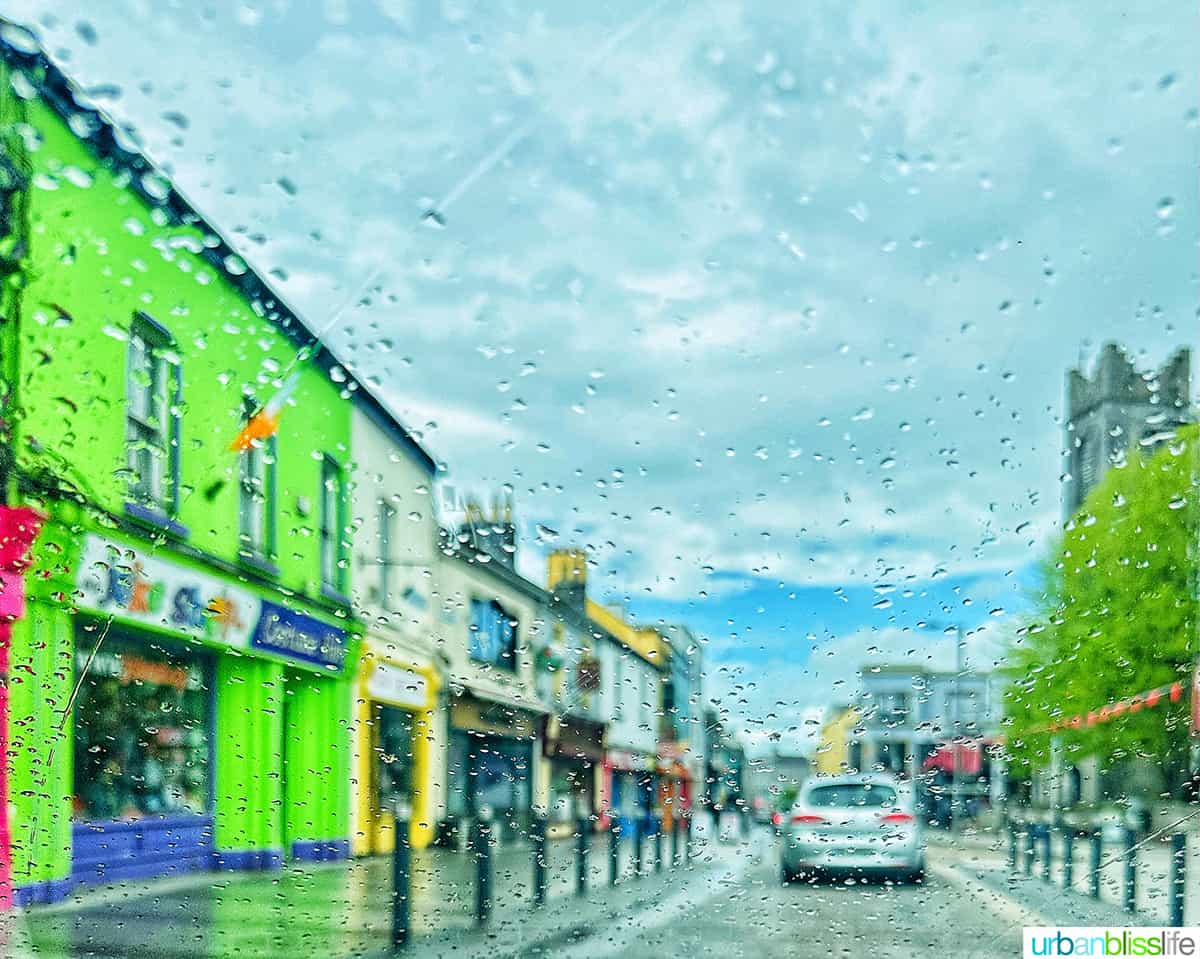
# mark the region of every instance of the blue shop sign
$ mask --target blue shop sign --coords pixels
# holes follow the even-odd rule
[[[344,665],[347,649],[346,631],[311,617],[264,600],[260,617],[251,638],[251,647],[293,659],[300,660],[316,665],[340,670]]]

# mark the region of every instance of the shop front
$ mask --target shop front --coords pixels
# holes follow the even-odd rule
[[[425,848],[434,838],[436,819],[432,798],[435,780],[431,743],[441,682],[432,664],[389,659],[378,644],[372,643],[361,661],[355,711],[355,803],[356,825],[353,844],[354,855],[387,854],[395,848],[395,812],[402,806],[410,821],[409,839],[414,848]]]
[[[503,841],[511,841],[528,836],[533,797],[534,761],[539,744],[540,714],[512,704],[474,696],[466,691],[453,698],[451,706],[447,812],[449,826],[462,836],[461,827],[466,821],[474,820],[486,806],[495,821],[496,835]]]
[[[17,903],[57,900],[77,884],[162,876],[209,868],[243,869],[276,867],[284,859],[331,859],[348,854],[347,723],[350,684],[343,674],[352,639],[345,630],[309,612],[270,600],[238,580],[137,545],[90,532],[78,543],[69,606],[53,582],[33,600],[13,639],[14,671],[23,678],[13,686],[14,874]]]
[[[673,829],[676,821],[691,814],[693,792],[691,774],[688,764],[690,754],[687,748],[675,742],[667,741],[659,743],[657,764],[658,792],[657,802],[663,811],[663,828],[669,831]]]
[[[626,834],[631,835],[635,827],[646,830],[652,817],[655,798],[655,758],[651,755],[621,750],[608,750],[605,756],[604,773],[608,797],[608,814]]]
[[[589,816],[597,812],[597,778],[604,761],[604,725],[569,715],[561,717],[551,716],[547,718],[543,752],[549,764],[549,801],[548,806],[549,826],[552,836],[571,834],[581,810],[586,810]]]

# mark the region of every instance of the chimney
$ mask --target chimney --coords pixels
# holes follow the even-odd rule
[[[477,552],[486,553],[492,560],[511,569],[515,569],[516,533],[511,495],[504,499],[494,498],[489,510],[472,500],[467,501],[465,519],[459,530],[458,542],[470,545]]]
[[[565,549],[552,552],[548,557],[547,588],[558,602],[569,606],[582,613],[586,612],[587,551],[580,549]]]

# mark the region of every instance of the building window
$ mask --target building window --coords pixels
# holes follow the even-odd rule
[[[497,601],[473,599],[470,606],[471,616],[468,641],[470,657],[475,661],[515,671],[516,667],[516,658],[515,654],[517,623]]]
[[[1080,503],[1095,485],[1096,481],[1096,466],[1092,452],[1091,444],[1085,438],[1081,437],[1078,442],[1078,453],[1080,494],[1079,499]]]
[[[322,587],[343,596],[346,591],[346,496],[344,471],[334,459],[326,455],[322,462],[322,471],[320,497],[320,566]]]
[[[276,554],[277,436],[271,436],[264,442],[257,441],[240,455],[239,526],[242,555],[268,560]],[[248,418],[256,411],[257,407],[249,398],[246,405]]]
[[[128,356],[126,430],[126,463],[129,479],[129,496],[137,505],[170,515],[177,513],[178,493],[180,410],[182,382],[179,360],[171,351],[171,338],[168,332],[143,313],[135,317],[130,334]]]
[[[906,693],[887,693],[880,697],[879,718],[881,724],[890,727],[904,725],[908,719],[909,711],[909,700]]]
[[[379,570],[379,601],[382,606],[389,608],[389,599],[391,588],[391,575],[393,564],[390,545],[392,540],[395,511],[387,502],[380,500],[378,506],[378,540],[379,554],[378,558]]]

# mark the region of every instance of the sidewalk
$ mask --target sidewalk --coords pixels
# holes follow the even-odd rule
[[[380,857],[343,863],[293,865],[277,873],[203,873],[172,880],[125,885],[86,891],[65,903],[17,912],[0,926],[0,955],[23,959],[62,959],[79,956],[148,956],[163,959],[214,959],[218,957],[283,956],[299,959],[386,954],[391,941],[391,859]],[[493,849],[493,932],[513,923],[546,937],[568,928],[581,904],[633,898],[641,899],[667,884],[677,884],[683,867],[664,864],[661,874],[654,873],[653,840],[646,841],[645,875],[634,881],[631,843],[623,842],[619,862],[623,883],[614,890],[608,887],[608,834],[594,837],[589,849],[589,897],[575,898],[575,842],[570,839],[547,843],[548,907],[539,911],[532,908],[532,851],[527,845]],[[474,856],[435,848],[412,854],[412,933],[414,945],[486,939],[474,929]],[[689,880],[707,866],[704,844],[696,842]],[[664,837],[664,856],[670,858],[670,838]]]
[[[1155,841],[1138,848],[1136,862],[1136,914],[1124,909],[1125,862],[1117,845],[1105,844],[1102,850],[1099,900],[1091,898],[1091,849],[1087,840],[1075,839],[1072,851],[1072,881],[1069,889],[1064,888],[1063,841],[1057,832],[1052,836],[1049,881],[1045,880],[1041,843],[1037,844],[1031,875],[1025,874],[1024,844],[1019,849],[1017,870],[1010,870],[1007,865],[1007,840],[1002,847],[1004,853],[979,856],[959,863],[959,870],[1012,897],[1054,924],[1094,925],[1098,923],[1160,925],[1169,922],[1170,894],[1170,848],[1164,843]],[[1200,921],[1200,884],[1193,875],[1185,883],[1184,922]],[[1190,835],[1185,862],[1193,873],[1200,871],[1200,837]]]

